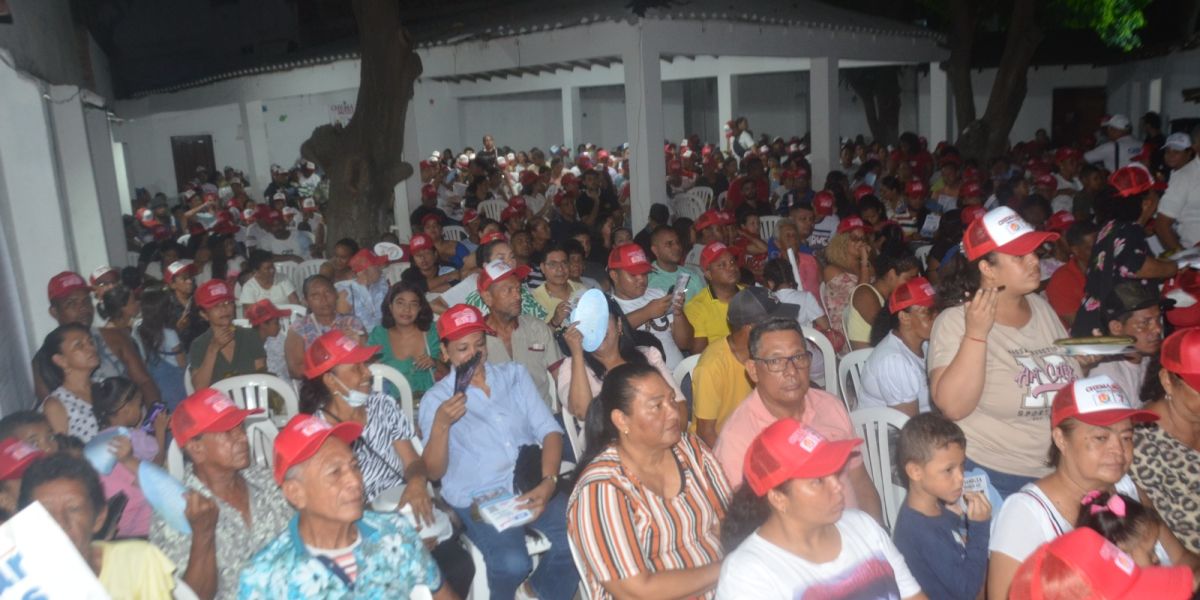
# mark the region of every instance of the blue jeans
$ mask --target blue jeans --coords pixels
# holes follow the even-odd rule
[[[1034,482],[1037,478],[1023,476],[1001,472],[978,464],[968,458],[966,459],[964,469],[969,470],[974,468],[978,468],[986,472],[992,486],[996,488],[1002,498],[1006,499],[1011,495],[1017,492],[1026,484]]]
[[[527,551],[523,527],[514,527],[500,533],[492,525],[472,519],[470,508],[452,507],[466,526],[466,535],[484,556],[491,597],[500,600],[511,600],[532,569],[532,561]],[[541,600],[570,600],[578,589],[579,577],[568,544],[566,524],[567,496],[558,493],[546,506],[540,518],[526,525],[540,531],[552,544],[551,548],[540,556],[539,564],[531,579],[534,591]]]

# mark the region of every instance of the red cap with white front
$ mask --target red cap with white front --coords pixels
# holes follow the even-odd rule
[[[89,277],[90,284],[94,286],[98,284],[101,279],[111,275],[114,283],[119,279],[119,271],[111,266],[103,265],[93,270]]]
[[[640,275],[648,273],[652,270],[652,266],[643,249],[637,243],[625,243],[613,249],[608,260],[608,270],[622,270],[635,275]]]
[[[726,254],[732,254],[731,250],[723,243],[719,242],[714,242],[705,246],[701,252],[700,265],[702,269],[707,269],[710,265],[721,257]]]
[[[188,259],[181,259],[173,262],[165,269],[163,274],[165,283],[169,284],[173,282],[175,278],[183,274],[188,273],[194,276],[196,271],[193,260]]]
[[[831,441],[793,418],[783,418],[763,430],[751,443],[745,455],[743,472],[747,483],[757,496],[765,496],[770,490],[791,479],[810,479],[828,476],[841,470],[857,446],[863,442],[859,439]]]
[[[1066,419],[1073,418],[1088,424],[1102,427],[1111,425],[1125,419],[1131,419],[1136,422],[1156,421],[1159,417],[1153,412],[1135,409],[1130,402],[1127,393],[1107,375],[1099,375],[1093,377],[1078,379],[1058,391],[1053,401],[1051,419],[1052,427],[1056,427]]]
[[[519,266],[514,268],[502,260],[494,260],[486,265],[478,277],[477,285],[480,292],[486,291],[492,284],[507,278],[516,277],[520,282],[532,272],[529,266]]]
[[[986,213],[968,226],[963,238],[963,246],[966,257],[969,261],[974,261],[993,251],[1016,256],[1023,256],[1033,251],[1045,242],[1058,240],[1059,234],[1051,232],[1038,232],[1009,207],[999,207]]]
[[[414,255],[421,251],[435,249],[434,241],[428,236],[424,234],[415,234],[410,238],[409,245],[410,254]]]
[[[476,332],[482,332],[489,335],[495,335],[495,331],[487,325],[481,312],[473,306],[465,304],[459,304],[452,307],[442,314],[436,324],[438,338],[442,340],[453,341]]]
[[[336,437],[349,445],[359,438],[364,427],[357,422],[346,421],[333,425],[314,415],[298,414],[291,419],[278,434],[274,442],[274,475],[277,483],[282,484],[288,469],[309,459],[315,454],[330,436]]]
[[[914,277],[896,288],[889,297],[888,308],[892,315],[912,306],[922,306],[928,308],[933,308],[936,297],[936,292],[928,280],[923,277]]]

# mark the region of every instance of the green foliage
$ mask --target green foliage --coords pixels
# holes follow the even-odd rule
[[[1054,8],[1062,11],[1065,25],[1075,28],[1085,28],[1094,30],[1105,43],[1128,51],[1141,45],[1141,40],[1136,32],[1147,24],[1142,10],[1149,4],[1151,0],[1055,0],[1052,4]]]

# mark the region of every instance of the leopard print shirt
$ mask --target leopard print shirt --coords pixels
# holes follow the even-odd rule
[[[1200,451],[1189,447],[1169,435],[1156,425],[1137,427],[1135,431],[1132,477],[1148,497],[1169,528],[1190,552],[1200,552]]]

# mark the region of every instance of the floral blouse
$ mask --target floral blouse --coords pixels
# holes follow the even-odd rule
[[[857,275],[847,272],[842,272],[837,275],[827,282],[822,293],[822,298],[831,327],[836,331],[844,331],[844,321],[846,310],[850,305],[853,289],[859,284]]]
[[[1136,274],[1152,254],[1141,226],[1133,223],[1110,220],[1098,233],[1087,271],[1082,303],[1076,314],[1071,334],[1078,337],[1092,336],[1094,329],[1104,330],[1101,306],[1107,296],[1117,284],[1125,280],[1139,281],[1144,285],[1149,285],[1148,280],[1136,278]]]

